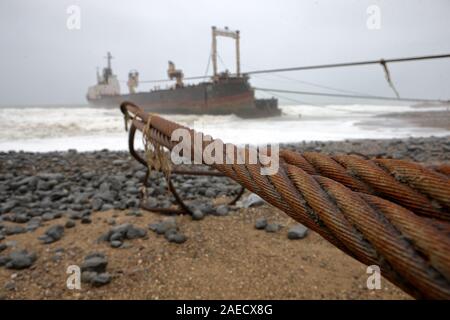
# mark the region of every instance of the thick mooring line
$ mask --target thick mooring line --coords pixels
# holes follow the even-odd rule
[[[261,170],[264,166],[260,163],[226,164],[212,164],[211,166],[261,197],[293,218],[315,231],[344,252],[367,265],[379,265],[383,276],[416,298],[439,299],[450,299],[450,179],[445,164],[437,171],[409,161],[385,159],[372,160],[353,155],[330,156],[319,153],[297,153],[281,149],[279,157],[279,169],[274,175],[261,175]],[[123,102],[121,110],[134,127],[144,132],[145,138],[170,150],[179,142],[170,140],[172,133],[177,129],[183,128],[194,134],[193,130],[144,111],[133,103]],[[203,142],[203,150],[212,142]],[[192,145],[191,157],[195,151]],[[248,153],[248,148],[242,151]]]

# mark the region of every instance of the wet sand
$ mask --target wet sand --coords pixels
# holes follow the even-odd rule
[[[125,249],[114,249],[105,243],[96,243],[97,238],[109,228],[106,220],[113,217],[120,223],[129,222],[144,228],[150,223],[158,221],[162,215],[145,211],[142,217],[129,217],[124,210],[92,213],[92,223],[85,225],[78,224],[75,228],[66,230],[62,239],[50,245],[44,245],[35,240],[48,226],[64,222],[64,218],[52,221],[34,232],[8,237],[8,241],[15,241],[19,247],[36,252],[39,259],[30,269],[16,271],[0,268],[1,297],[9,299],[307,299],[409,299],[410,297],[382,278],[382,290],[368,290],[366,286],[367,277],[366,266],[347,256],[312,231],[302,240],[287,240],[287,228],[295,222],[284,214],[268,206],[255,209],[244,209],[224,217],[207,216],[203,221],[193,221],[187,216],[179,216],[177,220],[188,239],[184,244],[169,243],[161,236],[149,232],[148,238],[128,241],[131,246]],[[81,265],[85,256],[92,252],[104,253],[108,260],[107,270],[112,276],[111,284],[98,288],[83,283],[80,290],[69,290],[66,286],[67,275],[66,270],[69,265]],[[282,224],[283,228],[277,234],[254,229],[254,220],[259,217],[264,217]]]
[[[388,126],[394,127],[396,126],[413,125],[411,126],[434,128],[440,128],[450,130],[450,106],[447,110],[443,111],[427,111],[413,112],[391,113],[383,114],[369,120],[363,121],[358,124],[364,126],[375,126],[381,128]]]

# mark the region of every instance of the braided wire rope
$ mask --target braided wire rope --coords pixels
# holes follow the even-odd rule
[[[215,163],[211,166],[260,196],[266,201],[319,234],[348,255],[367,265],[379,265],[383,276],[414,297],[430,299],[450,299],[450,185],[449,166],[445,164],[434,169],[410,161],[387,159],[368,159],[355,155],[338,155],[332,156],[312,152],[298,153],[282,149],[279,154],[279,169],[274,175],[262,175],[261,170],[264,166],[259,162],[249,163],[249,148],[240,148],[229,144],[234,151],[234,161],[239,151],[246,156],[244,164],[233,161],[222,164]],[[179,128],[189,130],[192,140],[196,131],[152,114],[151,125],[147,132],[153,141],[171,150],[179,142],[170,140],[172,133]],[[124,114],[132,114],[132,125],[141,131],[145,130],[149,115],[132,103],[124,102],[120,107]],[[213,141],[203,141],[202,152]],[[190,155],[182,155],[192,159],[196,151],[192,146]],[[219,140],[213,140],[214,143],[224,144]]]

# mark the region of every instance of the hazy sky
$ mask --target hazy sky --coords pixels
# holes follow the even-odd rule
[[[344,0],[291,0],[203,0],[177,1],[157,0],[137,1],[87,0],[83,1],[69,0],[0,0],[0,105],[31,104],[84,103],[87,86],[94,84],[96,67],[105,65],[105,51],[111,51],[114,57],[113,70],[121,80],[125,80],[130,69],[139,69],[141,80],[166,78],[167,60],[172,60],[189,76],[205,74],[211,43],[211,25],[241,30],[241,58],[243,71],[304,65],[433,54],[450,53],[450,0],[386,0],[382,1]],[[298,90],[325,91],[305,84],[288,80],[284,77],[371,94],[392,95],[381,67],[377,66],[283,73],[282,77],[274,75],[263,75],[251,79],[254,86]],[[450,99],[450,59],[441,60],[390,65],[391,75],[401,96]],[[228,69],[234,71],[234,42],[230,39],[219,39],[219,53]],[[77,5],[81,10],[80,30],[69,30],[66,25],[69,15],[66,11],[70,5]],[[377,5],[380,9],[380,29],[369,29],[367,7]],[[318,102],[317,98],[291,96],[304,102]],[[122,91],[126,93],[127,89],[122,82]],[[148,90],[148,86],[141,86],[140,90]]]

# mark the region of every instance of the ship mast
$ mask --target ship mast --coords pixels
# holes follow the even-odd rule
[[[237,76],[240,76],[240,34],[239,30],[233,31],[229,30],[227,26],[223,29],[219,29],[214,26],[212,28],[212,50],[213,76],[215,80],[217,77],[217,36],[227,37],[235,39],[236,53],[236,72]]]
[[[111,61],[113,57],[112,56],[110,52],[107,52],[107,56],[105,57],[107,60],[107,67],[110,71],[111,69]]]
[[[111,61],[113,58],[110,52],[107,52],[107,56],[105,57],[107,60],[107,67],[103,69],[103,77],[104,82],[108,83],[109,81],[109,79],[113,74],[112,70]]]

